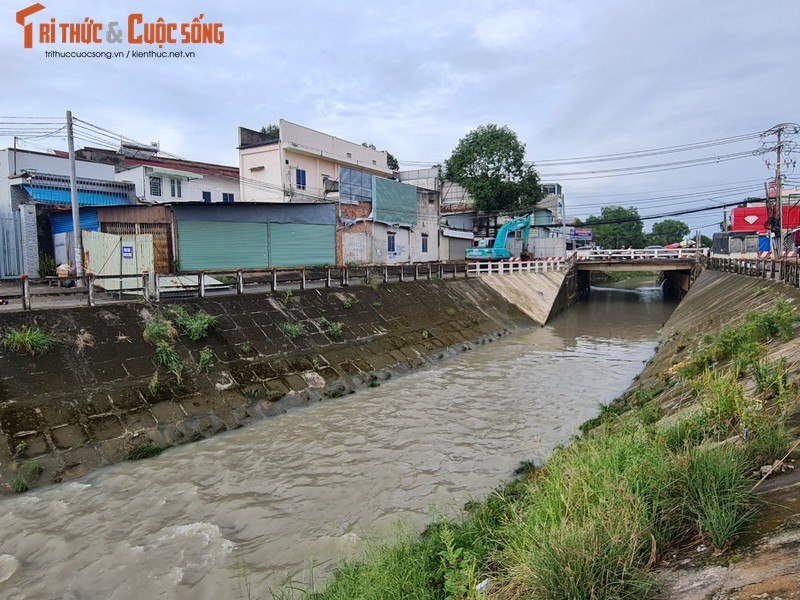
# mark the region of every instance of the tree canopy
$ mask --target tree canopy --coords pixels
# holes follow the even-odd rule
[[[269,124],[261,127],[260,134],[267,136],[271,139],[279,139],[280,132],[279,125],[275,124]]]
[[[668,219],[663,221],[655,223],[652,228],[652,232],[648,236],[649,243],[653,244],[664,245],[680,242],[690,233],[690,228],[685,222],[673,219]]]
[[[617,249],[632,246],[636,248],[641,248],[645,245],[644,226],[636,207],[607,206],[602,209],[600,217],[592,215],[583,222],[583,226],[591,229],[593,233],[593,242],[601,247]]]
[[[533,207],[543,196],[538,174],[532,165],[524,163],[525,145],[520,142],[516,134],[506,126],[500,127],[494,124],[481,125],[461,139],[449,159],[445,162],[444,175],[447,180],[453,181],[463,186],[474,199],[476,208],[482,211],[509,210]]]

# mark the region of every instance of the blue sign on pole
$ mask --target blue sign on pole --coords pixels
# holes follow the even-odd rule
[[[133,251],[133,246],[131,245],[122,245],[122,258],[125,259],[133,259],[134,252]]]

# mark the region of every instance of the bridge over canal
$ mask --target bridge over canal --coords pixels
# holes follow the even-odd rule
[[[617,250],[594,250],[575,253],[567,259],[523,261],[477,262],[468,264],[467,274],[480,276],[484,281],[537,322],[543,324],[579,300],[589,295],[591,271],[608,272],[660,272],[666,293],[682,296],[688,291],[697,272],[695,267],[703,252],[692,249],[621,249]]]

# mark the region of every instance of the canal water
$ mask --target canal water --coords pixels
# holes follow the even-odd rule
[[[457,515],[466,500],[483,498],[525,460],[543,461],[554,446],[569,440],[579,425],[626,389],[654,351],[658,330],[674,308],[653,286],[634,289],[592,289],[591,301],[577,305],[545,327],[523,332],[358,393],[285,414],[215,438],[168,450],[157,458],[115,465],[75,481],[0,500],[0,599],[269,598],[268,590],[287,579],[308,582],[326,577],[337,561],[363,551],[368,540],[389,535],[400,521],[420,529],[435,514]]]

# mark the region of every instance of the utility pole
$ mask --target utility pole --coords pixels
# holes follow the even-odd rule
[[[82,278],[84,274],[83,263],[83,252],[82,239],[80,225],[80,218],[77,185],[72,113],[68,110],[66,113],[66,120],[70,175],[71,204],[73,228],[74,248],[74,257],[77,281],[78,285],[82,284]]]
[[[773,252],[775,258],[781,258],[783,247],[783,231],[786,224],[783,219],[782,186],[782,167],[785,161],[787,166],[794,165],[794,161],[789,161],[788,156],[795,148],[797,144],[789,137],[800,133],[800,125],[793,123],[782,123],[763,133],[761,137],[775,135],[778,141],[773,145],[762,142],[761,154],[776,152],[775,175],[775,213],[771,224],[776,237]],[[769,208],[769,188],[767,188],[766,204]],[[767,160],[767,167],[770,168],[770,164]]]

